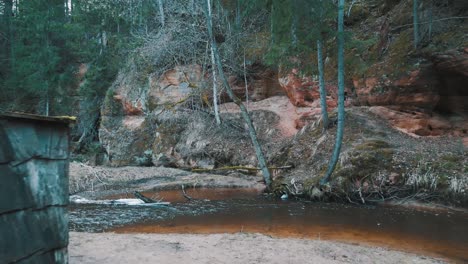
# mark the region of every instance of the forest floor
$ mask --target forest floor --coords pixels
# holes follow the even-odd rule
[[[384,248],[362,246],[328,241],[282,238],[275,238],[259,234],[250,234],[246,233],[228,234],[195,235],[181,234],[126,234],[104,233],[85,233],[71,232],[69,249],[70,263],[99,263],[103,264],[110,263],[242,263],[279,263],[283,264],[290,263],[360,263],[446,263],[441,260],[391,250]]]

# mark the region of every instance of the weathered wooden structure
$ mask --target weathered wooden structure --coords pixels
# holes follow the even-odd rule
[[[0,119],[0,263],[68,263],[67,249],[68,243],[68,221],[67,208],[69,196],[68,191],[69,149],[69,124],[71,120],[66,118],[56,118],[19,114],[1,114]]]

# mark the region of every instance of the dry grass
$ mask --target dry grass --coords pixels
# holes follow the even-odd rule
[[[74,194],[85,190],[89,190],[93,191],[96,184],[105,184],[105,177],[107,179],[106,170],[98,167],[93,167],[83,163],[73,162],[70,165],[69,193]]]
[[[405,185],[411,186],[415,190],[425,189],[431,191],[436,191],[441,178],[436,174],[432,168],[426,164],[418,163],[415,167],[410,170],[410,172],[406,174]]]

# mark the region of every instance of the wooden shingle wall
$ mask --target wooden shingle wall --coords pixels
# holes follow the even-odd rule
[[[68,203],[69,129],[68,123],[61,121],[40,120],[0,116],[0,263],[67,263],[68,227],[67,207]]]

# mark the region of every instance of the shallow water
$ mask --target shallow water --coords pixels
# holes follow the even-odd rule
[[[395,207],[383,207],[359,206],[323,203],[312,203],[296,201],[284,201],[266,198],[253,189],[200,189],[196,190],[190,189],[186,193],[197,200],[187,201],[180,191],[168,191],[144,194],[150,197],[160,198],[173,203],[169,208],[155,208],[127,206],[79,205],[71,206],[70,215],[71,229],[79,231],[111,231],[121,233],[216,233],[256,232],[280,237],[311,238],[380,246],[412,252],[447,258],[455,262],[468,262],[468,213],[445,211],[428,211]],[[106,199],[117,199],[125,196],[106,197]]]

